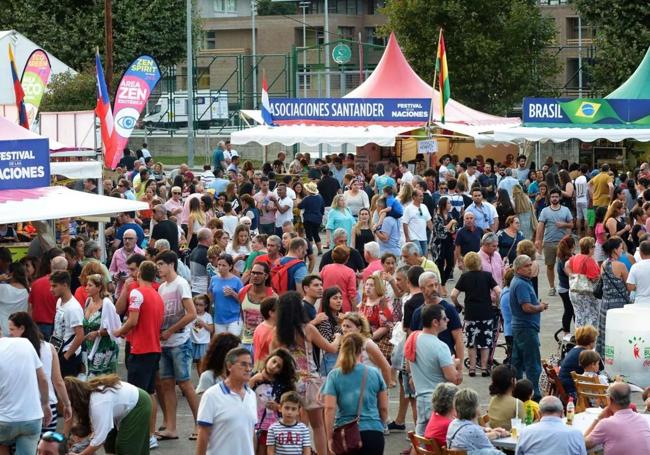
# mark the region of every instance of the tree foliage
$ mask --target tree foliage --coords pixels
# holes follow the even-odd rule
[[[282,15],[291,15],[296,14],[297,11],[296,2],[273,2],[270,0],[257,0],[257,13],[259,16]]]
[[[85,110],[94,110],[96,102],[96,79],[94,67],[88,66],[84,71],[74,74],[70,72],[66,72],[58,74],[53,77],[48,85],[48,90],[44,95],[39,109],[43,112],[51,112]]]
[[[0,30],[14,29],[23,34],[73,68],[79,70],[94,62],[95,47],[99,45],[100,51],[104,56],[104,0],[59,0],[53,1],[31,0],[3,0],[0,10]],[[117,79],[132,60],[140,54],[153,55],[161,66],[172,66],[185,57],[185,36],[186,0],[150,0],[145,2],[137,0],[114,0],[112,4],[114,49],[114,74]]]
[[[555,39],[556,31],[553,20],[542,16],[535,0],[388,0],[383,11],[389,21],[382,31],[387,34],[394,31],[402,49],[416,72],[426,81],[431,82],[433,78],[439,30],[443,27],[447,56],[452,98],[477,109],[500,114],[504,114],[520,103],[524,96],[552,95],[550,82],[558,70],[558,65],[554,57],[546,51],[546,47]]]
[[[647,2],[640,2],[624,0],[574,0],[576,8],[584,21],[596,28],[595,44],[595,57],[590,69],[593,80],[593,88],[596,93],[603,96],[615,89],[632,74],[643,58],[650,44],[650,9]]]

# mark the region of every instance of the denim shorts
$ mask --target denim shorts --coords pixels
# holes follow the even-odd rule
[[[189,337],[186,342],[181,345],[174,347],[162,347],[159,372],[161,379],[174,379],[178,382],[190,381],[192,358],[192,344]]]
[[[35,419],[35,420],[11,422],[0,422],[0,445],[5,445],[10,446],[16,444],[16,454],[36,453],[38,443],[40,438],[42,425],[42,419]]]
[[[432,393],[427,393],[416,397],[416,407],[417,413],[416,434],[423,437],[429,420],[432,413]]]

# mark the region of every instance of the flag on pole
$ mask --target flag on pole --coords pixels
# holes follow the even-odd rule
[[[445,123],[445,108],[447,103],[450,98],[450,87],[445,47],[442,28],[440,32],[437,53],[435,69],[438,75],[440,98],[441,103],[440,108],[441,122]]]
[[[96,68],[97,90],[97,100],[95,109],[95,113],[100,119],[102,143],[104,147],[104,158],[112,156],[112,152],[114,139],[113,137],[114,123],[113,116],[110,103],[110,99],[106,84],[102,65],[98,48],[96,51]]]
[[[274,126],[273,120],[268,93],[268,87],[265,75],[264,74],[262,81],[262,91],[261,98],[262,106],[261,111],[263,120],[265,124],[270,126]]]
[[[29,129],[29,123],[24,101],[25,94],[19,79],[12,47],[9,44],[9,56],[15,96],[15,101],[18,112],[18,122],[23,128]]]

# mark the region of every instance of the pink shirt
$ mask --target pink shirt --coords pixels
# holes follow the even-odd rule
[[[499,287],[502,287],[503,281],[504,270],[503,261],[498,252],[495,251],[491,257],[481,249],[480,249],[478,253],[481,259],[482,265],[482,270],[492,274],[494,279]]]
[[[617,412],[613,416],[604,419],[599,422],[588,437],[592,442],[604,445],[604,455],[626,455],[632,453],[630,448],[633,448],[633,453],[644,454],[650,454],[650,420],[628,408]]]
[[[364,282],[368,279],[368,277],[374,273],[374,272],[383,270],[383,266],[380,259],[376,259],[376,260],[371,261],[367,267],[362,273],[362,278]]]
[[[355,272],[344,264],[333,263],[324,266],[320,273],[320,275],[323,281],[323,290],[333,286],[337,286],[341,289],[343,298],[342,311],[347,312],[352,311],[352,303],[355,299],[357,294],[356,280],[356,276]]]
[[[183,224],[188,224],[190,210],[189,207],[190,200],[194,198],[199,198],[204,195],[201,193],[195,193],[191,194],[186,198],[184,203],[182,212],[180,213],[180,217],[176,217],[180,219],[182,225]]]
[[[124,273],[125,277],[129,275],[128,267],[126,261],[132,255],[127,255],[123,247],[116,250],[113,255],[109,268],[109,272],[113,275],[120,272]],[[124,280],[119,280],[116,291],[118,296],[124,283]],[[133,254],[140,254],[144,255],[144,251],[137,246],[135,246]]]

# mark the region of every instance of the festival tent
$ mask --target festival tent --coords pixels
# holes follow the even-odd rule
[[[521,142],[527,141],[552,142],[558,143],[573,139],[577,139],[587,143],[602,139],[612,142],[618,142],[628,139],[644,142],[650,141],[650,128],[629,127],[623,124],[613,125],[600,125],[596,124],[571,127],[540,127],[518,126],[510,128],[498,128],[494,131],[493,138],[500,141]],[[608,95],[604,99],[641,99],[646,100],[650,99],[650,47],[640,64],[632,75],[622,84]]]
[[[57,219],[61,218],[111,214],[126,211],[144,210],[149,208],[148,203],[104,196],[72,190],[61,186],[52,186],[26,189],[10,189],[0,190],[0,224],[28,221]],[[28,141],[41,140],[48,140],[4,118],[0,118],[0,151],[7,150],[21,150]],[[50,173],[58,173],[55,165]],[[61,163],[67,165],[71,163]]]
[[[232,133],[230,141],[234,144],[243,144],[255,142],[265,145],[275,142],[290,145],[301,143],[311,145],[326,144],[336,146],[346,143],[358,146],[373,143],[384,146],[393,146],[397,137],[425,125],[421,121],[392,123],[378,122],[349,122],[311,121],[307,123],[303,121],[282,121],[276,128],[263,125]],[[377,98],[428,99],[432,97],[433,89],[415,73],[404,56],[393,33],[391,33],[387,46],[381,59],[373,73],[358,87],[343,98]],[[444,124],[437,124],[447,130],[479,137],[479,132],[490,131],[499,126],[520,124],[519,118],[504,118],[483,113],[470,108],[450,98],[446,107]],[[440,92],[436,91],[434,98],[434,117],[440,118],[438,102]],[[245,112],[244,115],[257,121],[262,116]],[[480,136],[485,143],[490,140]]]

